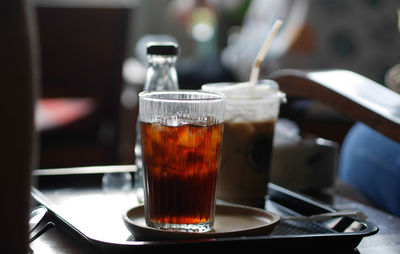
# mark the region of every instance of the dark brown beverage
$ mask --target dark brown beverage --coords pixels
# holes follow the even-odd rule
[[[166,224],[198,224],[209,222],[213,217],[215,206],[215,193],[220,157],[220,149],[222,138],[222,124],[207,126],[184,125],[175,127],[167,126],[157,123],[150,124],[141,122],[141,128],[145,183],[145,207],[146,221],[150,222],[155,227],[161,228]]]

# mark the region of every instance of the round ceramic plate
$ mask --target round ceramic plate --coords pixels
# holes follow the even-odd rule
[[[248,236],[265,235],[270,233],[279,221],[280,217],[275,214],[262,209],[239,205],[216,204],[216,211],[214,227],[212,231],[200,233],[188,232],[180,232],[170,231],[152,228],[146,225],[144,215],[144,206],[140,206],[132,208],[123,213],[123,219],[126,226],[135,238],[137,240],[161,240],[184,239],[207,238],[242,236]]]

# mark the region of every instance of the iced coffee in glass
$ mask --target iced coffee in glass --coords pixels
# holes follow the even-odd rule
[[[182,91],[173,91],[144,92],[139,95],[139,112],[142,140],[144,171],[145,216],[147,225],[156,228],[175,231],[202,232],[211,230],[214,222],[216,186],[218,172],[220,165],[220,152],[222,143],[224,102],[224,95],[215,93],[196,91]]]
[[[228,83],[216,83],[203,85],[201,90],[208,91],[215,91],[220,92],[226,95],[226,100],[224,126],[224,130],[221,168],[219,173],[217,189],[217,198],[230,202],[260,207],[264,207],[270,173],[270,164],[272,152],[275,123],[277,119],[281,102],[284,98],[284,94],[280,91],[277,83],[271,80],[262,80],[254,86],[247,83],[232,84]]]

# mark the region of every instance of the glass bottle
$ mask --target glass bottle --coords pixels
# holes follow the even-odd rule
[[[144,91],[157,90],[179,90],[176,68],[175,65],[177,58],[179,49],[177,44],[172,42],[152,42],[147,44],[147,53],[148,67],[146,77],[146,82],[144,87]],[[143,184],[143,170],[141,146],[140,125],[139,121],[137,121],[136,130],[135,157],[135,163],[137,167],[137,170],[134,177],[134,189],[139,203],[144,203]]]

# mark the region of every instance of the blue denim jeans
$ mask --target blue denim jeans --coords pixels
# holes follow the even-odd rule
[[[400,216],[400,143],[388,138],[365,125],[361,123],[356,123],[348,133],[343,143],[339,159],[339,177],[344,181],[361,191],[368,199],[379,207],[393,214]]]

